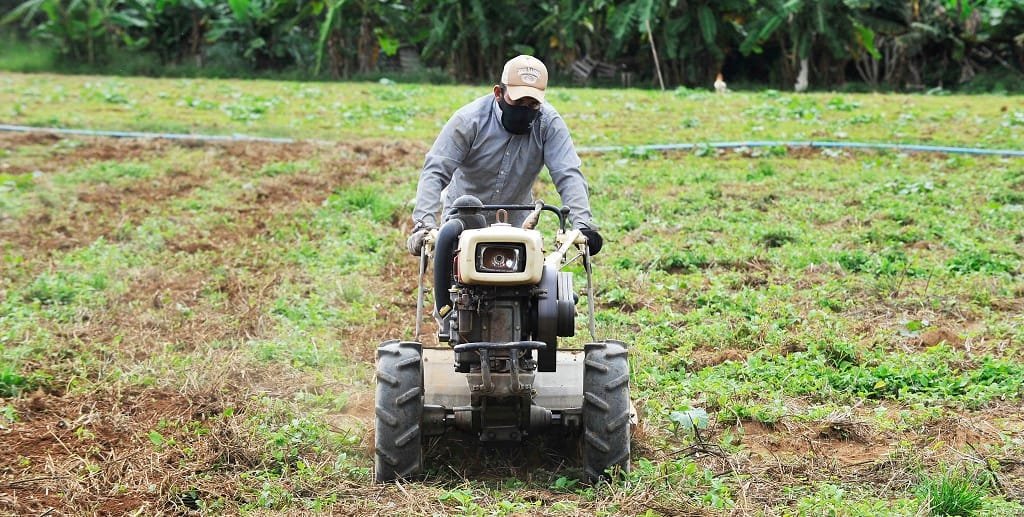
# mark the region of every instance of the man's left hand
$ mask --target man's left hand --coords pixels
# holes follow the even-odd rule
[[[407,240],[407,248],[410,254],[414,256],[418,256],[421,254],[423,245],[426,238],[429,233],[433,228],[428,226],[418,226],[410,235]]]
[[[580,231],[587,239],[587,243],[591,257],[598,254],[602,248],[603,244],[603,239],[599,233],[596,230],[588,228],[581,228]]]

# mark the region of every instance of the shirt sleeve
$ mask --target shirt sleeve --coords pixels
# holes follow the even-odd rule
[[[576,151],[567,127],[561,117],[556,114],[551,120],[546,129],[544,147],[544,160],[554,184],[564,205],[570,207],[570,220],[575,228],[586,227],[596,229],[590,208],[588,185],[580,170],[581,161]]]
[[[426,156],[417,187],[416,202],[413,212],[413,219],[415,227],[438,227],[437,215],[441,207],[441,193],[449,184],[456,169],[462,164],[472,144],[475,130],[463,117],[460,113],[456,113],[444,126]]]

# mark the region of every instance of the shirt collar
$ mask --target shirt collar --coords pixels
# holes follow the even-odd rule
[[[491,111],[496,120],[500,122],[501,115],[501,111],[500,106],[496,98],[492,94],[491,99],[491,103],[492,109]]]

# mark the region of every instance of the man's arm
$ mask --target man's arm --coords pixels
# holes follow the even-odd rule
[[[554,184],[564,205],[570,207],[570,219],[574,227],[597,229],[590,210],[588,185],[580,170],[581,161],[576,151],[567,127],[561,117],[556,114],[545,129],[544,160]]]
[[[472,144],[475,130],[470,124],[466,123],[461,114],[456,113],[445,125],[427,154],[417,187],[416,204],[413,213],[414,228],[438,227],[437,214],[441,206],[441,193],[450,183],[455,170],[461,165]]]

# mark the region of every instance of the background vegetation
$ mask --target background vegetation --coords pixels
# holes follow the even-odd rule
[[[1016,0],[693,0],[554,0],[523,2],[471,0],[95,0],[0,0],[0,17],[9,29],[0,62],[8,70],[58,69],[128,74],[246,76],[272,74],[312,78],[353,78],[384,74],[442,81],[493,82],[506,58],[521,52],[541,56],[556,74],[569,78],[571,65],[584,57],[607,63],[587,79],[608,84],[657,85],[656,50],[666,86],[708,86],[720,70],[730,83],[757,83],[791,90],[804,69],[810,88],[844,87],[915,91],[935,88],[998,91],[1019,89],[1024,79],[1024,4]]]
[[[612,484],[582,486],[571,452],[539,442],[523,451],[489,451],[457,442],[429,442],[427,477],[413,484],[371,485],[373,349],[383,338],[412,338],[416,261],[403,250],[418,170],[430,141],[447,116],[482,89],[462,86],[124,78],[9,74],[0,75],[0,117],[17,123],[309,137],[293,144],[168,142],[2,134],[0,147],[0,513],[214,514],[465,515],[1022,515],[1024,507],[1024,159],[778,148],[658,154],[628,146],[617,152],[583,155],[594,207],[608,244],[595,260],[599,336],[629,341],[633,395],[643,417],[634,439],[634,472]],[[1024,98],[1009,96],[745,93],[559,88],[550,93],[581,146],[673,140],[848,137],[1016,148],[1024,138]],[[558,197],[545,179],[537,194],[550,202]]]

